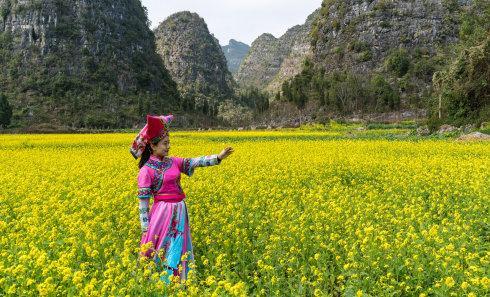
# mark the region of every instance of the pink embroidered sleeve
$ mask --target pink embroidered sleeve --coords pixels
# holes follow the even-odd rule
[[[146,232],[148,228],[149,220],[149,199],[151,195],[151,173],[148,168],[145,166],[140,169],[138,176],[138,189],[139,207],[138,205],[139,211],[139,216],[142,232]]]
[[[150,169],[145,166],[140,169],[138,176],[138,198],[144,199],[145,198],[150,198],[152,193],[151,192],[151,184],[152,182]]]
[[[184,158],[178,157],[173,157],[174,163],[175,161],[180,172],[182,172],[182,170],[183,162]]]

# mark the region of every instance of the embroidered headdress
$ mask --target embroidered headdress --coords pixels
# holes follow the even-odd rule
[[[141,156],[144,151],[147,144],[152,140],[156,138],[163,139],[168,133],[168,128],[170,123],[173,119],[173,115],[161,116],[157,116],[147,115],[147,122],[146,124],[136,137],[130,149],[130,151],[134,158],[137,159]]]

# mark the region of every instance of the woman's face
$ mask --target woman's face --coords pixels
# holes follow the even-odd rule
[[[169,136],[165,136],[164,138],[159,141],[156,145],[152,144],[151,143],[151,147],[153,151],[153,155],[155,155],[159,157],[164,157],[168,155],[168,152],[170,148],[170,145]]]

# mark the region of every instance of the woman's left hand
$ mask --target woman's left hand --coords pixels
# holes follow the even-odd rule
[[[230,154],[234,152],[234,149],[231,147],[227,147],[223,150],[222,150],[220,154],[218,154],[219,159],[222,160],[229,156]]]

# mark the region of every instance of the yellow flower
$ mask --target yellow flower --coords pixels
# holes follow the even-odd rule
[[[446,286],[450,288],[454,286],[455,282],[453,278],[451,277],[447,277],[445,280],[445,282]]]
[[[481,278],[480,282],[485,289],[489,289],[490,285],[490,278],[489,278],[485,276],[482,278]]]
[[[141,245],[141,251],[142,253],[146,253],[149,249],[153,247],[153,243],[154,242],[150,241],[146,243]]]
[[[211,275],[207,277],[206,280],[206,284],[209,286],[213,285],[216,281],[216,278],[213,276]]]
[[[362,297],[363,295],[363,291],[362,290],[358,290],[356,293],[356,297]]]
[[[199,169],[192,178],[182,175],[182,187],[187,194],[191,233],[199,249],[198,266],[192,265],[185,284],[188,290],[180,293],[184,280],[168,285],[154,278],[165,275],[151,257],[142,257],[141,252],[149,252],[152,241],[140,247],[139,211],[136,195],[138,169],[135,163],[128,160],[127,145],[132,142],[133,135],[125,133],[114,134],[0,135],[1,149],[8,153],[0,156],[0,246],[7,248],[0,250],[0,286],[7,295],[68,295],[70,286],[78,295],[97,296],[156,295],[214,295],[218,296],[275,295],[287,290],[287,277],[298,275],[312,295],[325,295],[322,284],[330,278],[329,266],[317,265],[320,260],[331,258],[340,269],[337,278],[339,291],[345,292],[353,281],[361,280],[366,283],[362,288],[376,288],[380,291],[417,292],[422,296],[435,294],[439,288],[453,294],[472,296],[485,294],[489,286],[487,269],[489,258],[480,239],[472,231],[486,218],[480,204],[486,201],[490,147],[487,143],[461,143],[443,140],[393,141],[380,138],[395,133],[394,129],[355,131],[376,139],[343,139],[345,125],[335,124],[328,129],[316,130],[177,132],[173,134],[173,155],[182,156],[211,153],[231,141],[239,152],[216,167]],[[432,286],[414,281],[426,277],[433,279],[442,272],[448,274]],[[395,276],[400,258],[408,271],[400,278]],[[292,156],[309,156],[306,163]],[[449,208],[452,216],[440,221]],[[158,252],[164,263],[165,250],[161,248]],[[248,276],[242,283],[237,271]],[[267,288],[267,281],[275,283],[275,289]],[[354,292],[366,296],[359,286]],[[13,220],[12,213],[24,214]],[[466,270],[460,263],[469,263]],[[32,234],[26,242],[25,234]]]

